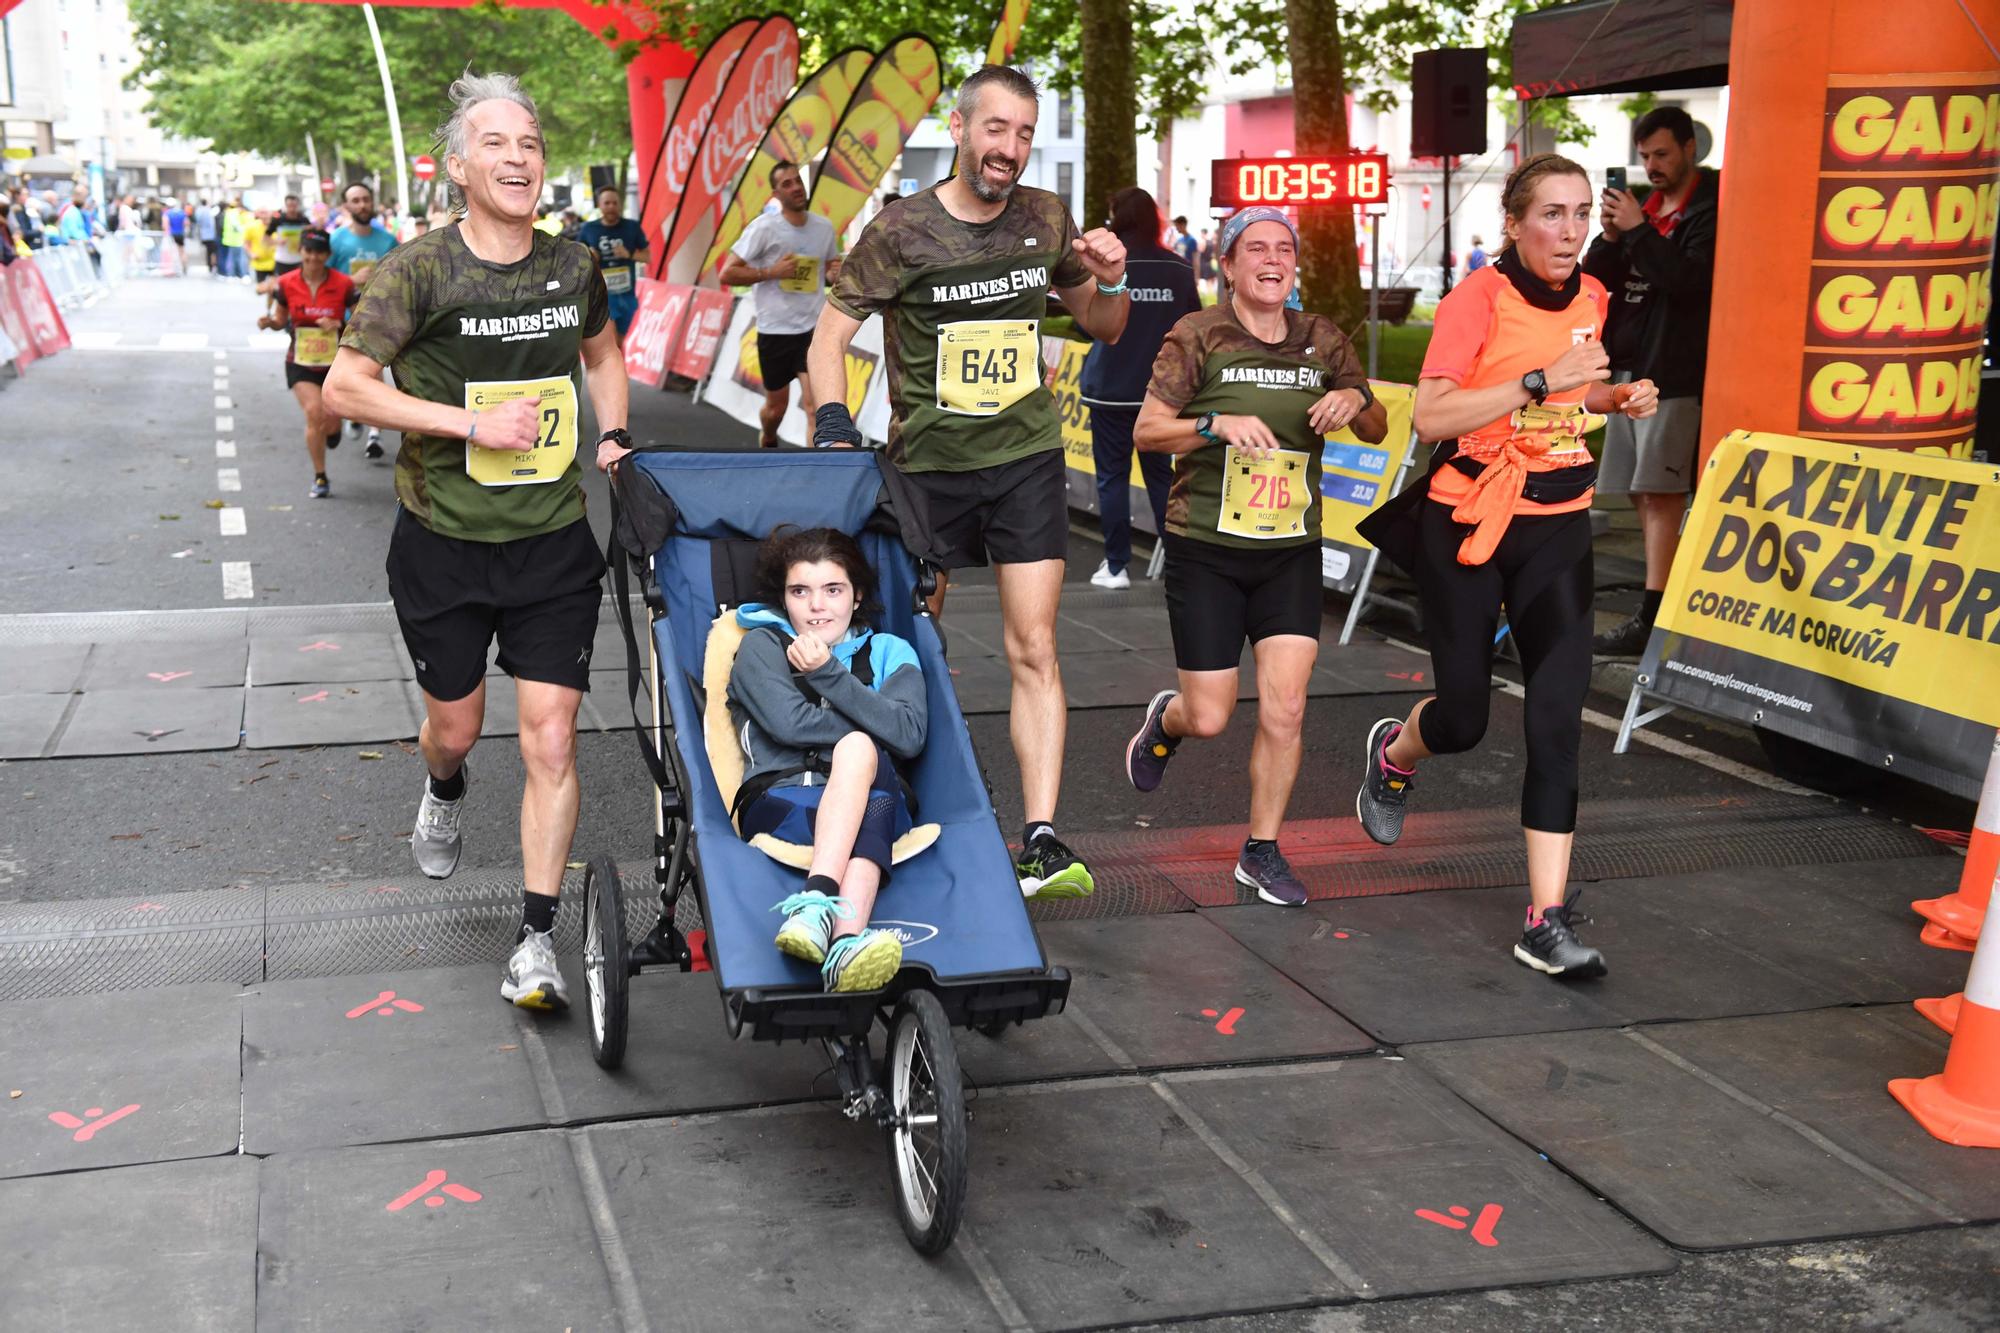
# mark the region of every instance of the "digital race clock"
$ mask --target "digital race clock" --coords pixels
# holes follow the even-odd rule
[[[1232,209],[1263,205],[1281,207],[1328,205],[1362,205],[1386,202],[1389,179],[1387,155],[1375,153],[1352,153],[1340,156],[1218,159],[1212,163],[1211,202],[1215,209]]]

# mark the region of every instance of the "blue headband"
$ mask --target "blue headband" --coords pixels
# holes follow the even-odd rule
[[[1262,222],[1277,222],[1284,226],[1291,235],[1296,249],[1299,240],[1295,225],[1286,213],[1279,209],[1267,206],[1258,206],[1236,211],[1223,222],[1219,240],[1220,253],[1225,256],[1229,255],[1240,236],[1252,225]]]

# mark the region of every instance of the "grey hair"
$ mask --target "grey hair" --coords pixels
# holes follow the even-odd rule
[[[464,159],[467,153],[468,115],[475,106],[486,101],[501,100],[511,102],[523,108],[539,127],[539,115],[534,99],[524,90],[517,76],[500,72],[473,74],[469,69],[452,82],[446,94],[453,109],[436,131],[436,150],[439,156],[456,155]],[[462,193],[446,172],[445,179],[450,205],[455,211],[465,208]]]
[[[986,65],[968,77],[960,88],[954,107],[962,121],[970,122],[975,116],[980,92],[987,86],[997,85],[1007,91],[1038,105],[1040,89],[1032,78],[1020,70],[1010,66]]]

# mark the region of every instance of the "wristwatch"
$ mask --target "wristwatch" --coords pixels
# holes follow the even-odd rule
[[[620,428],[613,428],[602,433],[596,443],[600,445],[608,440],[617,443],[620,447],[630,450],[632,446],[632,438],[627,430]]]
[[[1534,402],[1539,406],[1545,402],[1550,392],[1544,369],[1535,369],[1521,376],[1521,384],[1530,394]]]
[[[1359,411],[1364,412],[1374,405],[1376,399],[1368,383],[1364,380],[1362,383],[1349,387],[1362,395],[1363,401],[1362,406]]]
[[[1212,430],[1212,426],[1217,414],[1213,412],[1207,412],[1198,417],[1195,423],[1198,434],[1204,439],[1212,443],[1220,443],[1221,439]]]

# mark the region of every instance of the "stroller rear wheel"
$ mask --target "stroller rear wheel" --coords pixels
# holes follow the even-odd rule
[[[909,1242],[923,1255],[937,1255],[949,1246],[962,1219],[967,1183],[969,1144],[963,1082],[951,1028],[939,1000],[927,990],[912,990],[899,1000],[890,1024],[887,1060],[890,1103],[889,1151],[900,1220]]]
[[[615,863],[607,856],[598,856],[587,865],[584,888],[584,979],[588,998],[593,1054],[597,1063],[607,1071],[620,1068],[625,1050],[628,1012],[629,954],[624,932],[621,885]]]

